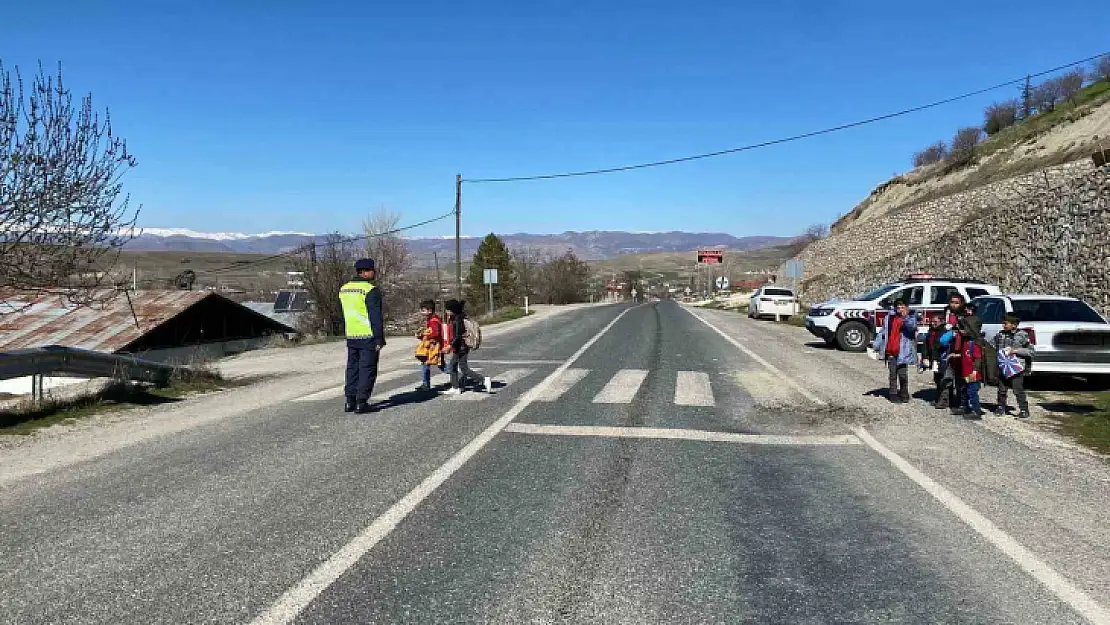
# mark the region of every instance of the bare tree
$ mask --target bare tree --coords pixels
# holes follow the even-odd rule
[[[333,233],[303,249],[302,253],[295,257],[293,264],[298,271],[303,271],[305,286],[314,305],[308,317],[304,331],[338,337],[344,333],[344,323],[342,310],[338,297],[340,288],[354,276],[354,263],[359,254],[358,246],[348,237]]]
[[[566,304],[582,302],[586,301],[589,296],[589,268],[586,262],[580,259],[570,249],[566,253],[543,264],[539,272],[539,296],[549,304]]]
[[[122,174],[137,164],[122,138],[114,136],[107,111],[102,115],[93,109],[91,95],[86,95],[75,104],[72,92],[64,86],[60,68],[56,76],[47,76],[41,67],[27,90],[17,68],[10,74],[0,62],[0,288],[14,294],[61,293],[78,305],[90,304],[105,294],[99,287],[106,281],[123,245],[136,236],[134,229],[139,210],[130,211],[127,195],[120,199]]]
[[[1092,66],[1092,79],[1110,81],[1110,53],[1095,60]]]
[[[534,298],[540,293],[541,283],[541,275],[544,264],[549,260],[549,255],[539,248],[532,246],[521,246],[510,250],[511,255],[519,287],[520,295]]]
[[[1050,79],[1033,89],[1032,96],[1033,104],[1039,114],[1053,111],[1057,103],[1061,101],[1062,97],[1061,84],[1057,79]]]
[[[796,242],[808,245],[810,243],[824,238],[828,236],[829,230],[828,226],[824,224],[812,224],[800,235],[795,240]]]
[[[403,278],[404,272],[410,268],[411,261],[406,242],[397,233],[401,218],[400,214],[380,207],[363,221],[364,234],[368,237],[365,246],[365,254],[376,262],[377,282],[381,285],[390,285]]]
[[[1018,114],[1021,106],[1016,100],[1011,100],[1000,103],[991,104],[984,112],[984,131],[989,135],[993,135],[1002,130],[1015,124],[1018,118]]]
[[[916,167],[921,167],[939,162],[947,158],[948,154],[947,147],[943,141],[938,141],[913,155],[913,165]]]
[[[983,132],[979,127],[966,127],[957,131],[952,140],[950,145],[948,162],[953,165],[960,166],[970,164],[974,159],[977,146],[981,143]]]
[[[1056,79],[1058,86],[1061,101],[1068,101],[1074,103],[1074,98],[1082,88],[1086,78],[1082,69],[1076,69],[1061,76]]]

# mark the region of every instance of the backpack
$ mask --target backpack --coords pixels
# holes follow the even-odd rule
[[[465,317],[463,320],[465,331],[463,335],[463,341],[470,350],[476,350],[480,348],[482,337],[481,327],[478,323],[469,317]]]
[[[985,384],[993,386],[999,385],[1001,380],[1001,375],[998,360],[998,351],[994,345],[981,339],[976,339],[976,342],[982,350],[983,356],[981,360],[980,371],[980,376]]]

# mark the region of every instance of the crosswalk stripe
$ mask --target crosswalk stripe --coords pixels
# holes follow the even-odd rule
[[[758,404],[768,404],[777,405],[791,402],[791,390],[786,387],[771,372],[760,370],[744,370],[735,373],[736,380],[753,399]]]
[[[552,402],[557,400],[574,385],[580,381],[589,373],[590,369],[579,369],[571,368],[564,371],[561,375],[554,379],[550,385],[541,393],[535,398],[535,401],[542,402]]]
[[[626,404],[631,402],[648,374],[648,370],[628,369],[621,369],[594,398],[592,403],[609,404]]]
[[[535,369],[525,368],[509,369],[499,375],[493,376],[495,387],[500,386],[507,386],[526,377],[532,373]],[[448,399],[454,401],[482,401],[487,399],[493,395],[482,391],[468,391],[458,395],[449,396]]]
[[[678,371],[674,401],[675,405],[692,406],[715,406],[715,401],[708,374],[704,372],[694,371]]]
[[[339,398],[343,397],[344,391],[344,385],[339,385],[293,399],[292,401],[303,402],[325,400]],[[404,377],[418,375],[419,370],[395,370],[379,374],[376,380],[376,384],[387,382]]]

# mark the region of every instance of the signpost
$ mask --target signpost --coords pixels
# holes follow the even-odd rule
[[[786,263],[786,277],[790,278],[792,290],[797,294],[797,280],[803,277],[804,273],[804,262],[799,260],[791,260]]]
[[[729,279],[725,276],[717,277],[716,284],[718,290],[725,290],[729,289],[730,285]]]
[[[488,313],[492,313],[494,309],[492,289],[493,285],[498,283],[498,270],[494,268],[492,269],[485,269],[483,273],[483,280],[486,285],[488,285],[489,291],[489,298]]]

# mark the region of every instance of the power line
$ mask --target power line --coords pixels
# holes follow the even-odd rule
[[[301,253],[316,243],[312,243],[300,246],[289,251],[260,258],[200,272],[197,272],[198,276],[203,275],[219,274],[237,270],[263,263],[268,263],[285,258],[294,256]],[[453,209],[448,213],[416,223],[383,232],[349,237],[343,237],[338,240],[333,240],[332,243],[352,243],[395,234],[423,226],[454,216],[455,212]]]
[[[743,146],[683,157],[616,167],[569,172],[537,175],[494,178],[464,179],[466,183],[493,183],[516,182],[576,177],[614,173],[662,166],[727,155],[797,141],[898,117],[940,106],[979,95],[1002,88],[1019,84],[1030,78],[1039,77],[1089,62],[1102,57],[1107,53],[1100,54],[980,89],[926,104],[849,123],[823,129]]]

